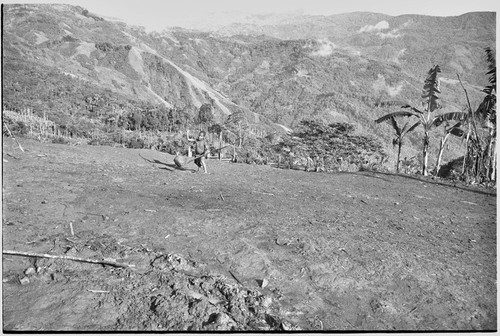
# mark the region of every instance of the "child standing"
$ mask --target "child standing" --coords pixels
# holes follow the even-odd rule
[[[197,139],[191,138],[189,136],[189,131],[187,131],[187,137],[188,141],[194,142],[194,155],[199,157],[195,159],[195,163],[198,167],[198,172],[201,167],[203,167],[204,171],[204,173],[207,173],[207,170],[205,160],[206,155],[207,157],[208,151],[208,146],[205,140],[205,133],[204,131],[200,131],[198,135]]]

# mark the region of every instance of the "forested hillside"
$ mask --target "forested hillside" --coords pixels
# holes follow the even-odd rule
[[[299,16],[272,24],[258,26],[233,24],[211,32],[203,32],[178,28],[149,33],[143,28],[106,20],[81,7],[65,5],[3,5],[3,108],[19,112],[27,111],[39,117],[45,117],[75,134],[86,136],[99,130],[102,134],[120,131],[181,131],[187,128],[221,126],[236,137],[247,131],[247,138],[261,138],[283,134],[284,130],[297,127],[301,120],[313,118],[327,123],[346,122],[354,125],[358,133],[372,136],[380,140],[390,153],[390,126],[372,122],[386,112],[383,101],[394,100],[418,104],[426,72],[437,63],[441,66],[441,105],[444,112],[464,110],[466,103],[464,92],[457,79],[457,73],[461,76],[473,105],[478,105],[483,95],[480,91],[487,83],[484,48],[495,46],[495,13],[470,13],[457,17],[435,17],[408,15],[395,17],[372,13],[356,13],[328,16]],[[406,149],[408,157],[418,155],[421,137],[418,130],[410,135]],[[451,150],[444,154],[447,159],[458,157],[460,142],[450,141]],[[200,118],[201,107],[209,113]]]

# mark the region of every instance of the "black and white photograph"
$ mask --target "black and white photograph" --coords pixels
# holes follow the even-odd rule
[[[2,208],[1,315],[3,333],[301,333],[497,333],[497,205],[496,80],[497,0],[456,1],[194,0],[63,0],[19,2],[8,0],[1,3]]]

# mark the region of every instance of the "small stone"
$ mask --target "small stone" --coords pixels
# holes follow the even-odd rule
[[[253,321],[249,323],[249,326],[255,330],[261,330],[259,331],[266,330],[270,330],[270,326],[267,324],[265,320],[260,320],[262,321]]]
[[[222,324],[226,324],[230,322],[231,320],[231,319],[227,314],[223,313],[219,313],[216,318],[216,323]]]
[[[264,308],[268,308],[272,303],[272,299],[269,297],[265,297],[265,298],[262,303],[262,305]]]
[[[297,326],[295,326],[290,323],[291,322],[283,321],[281,324],[281,329],[285,331],[298,330],[302,330]]]
[[[261,279],[263,280],[259,280],[259,284],[261,288],[265,288],[269,283],[267,279]]]
[[[50,276],[52,281],[56,281],[56,282],[65,280],[65,278],[62,274],[58,273],[52,273]]]
[[[21,279],[20,280],[21,285],[25,285],[29,284],[30,280],[27,278],[25,277]]]
[[[27,275],[33,274],[37,272],[36,271],[33,267],[29,267],[29,268],[25,270],[24,274]]]
[[[292,330],[292,327],[290,323],[285,321],[284,320],[281,324],[281,328],[285,331],[290,330]]]
[[[291,240],[287,239],[281,237],[277,237],[275,241],[277,245],[282,246],[290,245],[290,241]]]
[[[40,203],[45,204],[48,202],[45,200],[44,200]]]
[[[50,283],[52,280],[52,279],[51,275],[47,274],[43,274],[39,276],[38,279],[39,280],[46,283]]]
[[[224,313],[219,313],[216,318],[215,323],[215,329],[218,330],[231,330],[232,327],[236,325],[232,318],[226,314]]]

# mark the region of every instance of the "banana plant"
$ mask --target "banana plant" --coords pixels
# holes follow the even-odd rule
[[[393,140],[393,146],[398,146],[398,150],[396,168],[396,172],[399,173],[400,167],[400,160],[401,150],[403,143],[403,142],[405,135],[414,130],[420,123],[420,121],[418,121],[411,126],[409,122],[407,122],[402,126],[404,127],[399,127],[395,117],[390,117],[391,124],[396,134],[396,136]]]
[[[461,128],[463,123],[460,120],[459,122],[451,126],[449,126],[448,121],[446,124],[444,128],[444,134],[441,138],[440,141],[440,145],[434,172],[434,175],[437,176],[439,172],[441,165],[442,155],[444,151],[445,145],[446,142],[449,136],[452,135],[459,137],[463,137],[466,132]]]
[[[429,138],[430,131],[434,128],[440,126],[444,121],[456,120],[463,121],[467,119],[467,112],[449,112],[435,116],[433,112],[440,107],[438,101],[440,92],[438,74],[441,70],[439,65],[434,65],[429,71],[423,87],[422,96],[424,99],[422,103],[424,110],[421,110],[408,104],[401,106],[401,108],[406,110],[397,111],[385,115],[374,121],[378,123],[397,117],[413,117],[418,119],[417,125],[422,125],[424,133],[422,152],[423,156],[422,169],[422,175],[427,176],[428,174],[428,160]]]
[[[489,172],[488,176],[491,181],[496,180],[496,89],[497,91],[496,82],[496,58],[495,56],[496,52],[490,48],[486,48],[485,51],[487,55],[488,66],[488,70],[487,75],[490,75],[489,80],[490,85],[483,90],[487,95],[483,101],[488,101],[487,105],[483,107],[486,111],[489,111],[485,114],[488,116],[490,133],[490,137],[489,146],[487,151],[491,159],[489,165]]]
[[[487,169],[487,176],[490,181],[496,180],[495,171],[496,173],[496,62],[495,51],[490,48],[486,48],[485,51],[488,64],[488,70],[487,75],[489,75],[489,85],[482,90],[486,95],[479,107],[477,112],[483,119],[485,128],[489,130],[488,144],[485,151],[486,155],[485,165]]]
[[[496,180],[496,64],[495,51],[490,48],[485,48],[486,58],[488,65],[489,85],[482,90],[486,95],[476,111],[472,113],[472,109],[469,102],[469,112],[472,127],[469,127],[470,139],[468,139],[463,169],[463,173],[465,174],[467,179],[472,178],[478,181],[485,179],[491,181]],[[465,94],[467,98],[467,93],[464,87]]]

